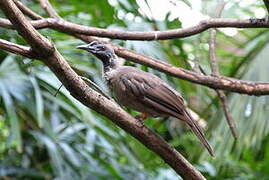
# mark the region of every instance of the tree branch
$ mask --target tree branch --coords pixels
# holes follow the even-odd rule
[[[34,52],[28,47],[22,46],[5,40],[1,39],[0,40],[0,49],[2,49],[9,52],[29,58],[34,59],[38,57],[34,54]]]
[[[215,54],[216,38],[216,29],[212,29],[210,32],[209,45],[209,49],[210,61],[211,59],[210,63],[212,71],[212,75],[217,76],[219,76],[219,69],[217,61],[216,52]]]
[[[195,83],[203,85],[210,87],[214,89],[220,89],[244,94],[260,96],[261,95],[269,95],[269,83],[263,82],[254,82],[238,80],[233,78],[221,77],[223,76],[216,77],[209,75],[204,75],[183,69],[184,68],[175,67],[171,65],[160,60],[156,60],[134,52],[121,47],[116,45],[111,44],[118,56],[137,63],[146,65],[150,67],[166,73],[172,76],[176,77]],[[66,27],[64,23],[59,23],[58,19],[47,18],[42,20],[32,21],[33,26],[38,29],[49,27],[58,31],[66,33],[75,36],[80,39],[86,42],[90,42],[97,39],[92,37],[79,34],[76,34],[76,31]],[[11,28],[12,26],[9,21],[4,19],[0,19],[0,26],[8,28]],[[248,22],[252,20],[250,20],[243,20]],[[59,21],[63,21],[62,19]],[[246,24],[250,25],[249,23]]]
[[[47,43],[48,49],[50,51],[46,57],[44,54],[38,54],[43,61],[54,73],[71,94],[75,98],[88,107],[107,117],[120,127],[129,133],[151,150],[156,153],[178,173],[185,179],[201,180],[205,178],[181,155],[173,148],[170,146],[161,138],[153,132],[123,110],[115,103],[106,98],[97,92],[88,87],[85,83],[72,69],[51,43]],[[34,29],[16,6],[12,0],[1,1],[0,9],[4,10],[5,14],[14,24],[16,29],[31,46],[35,52],[40,52],[38,48],[43,46],[45,38],[36,31],[31,31]]]
[[[11,6],[8,8],[2,8],[5,14],[8,15],[9,20],[11,21],[13,25],[21,36],[23,36],[25,40],[29,43],[33,50],[43,56],[48,56],[52,51],[54,49],[52,45],[49,40],[45,38],[40,34],[37,31],[33,26],[29,23],[28,22],[24,16],[14,3],[12,0],[12,2],[13,6]],[[6,1],[4,1],[0,3],[5,5]]]
[[[50,28],[50,24],[54,22],[55,20],[56,19],[48,18],[46,19],[44,18],[39,20],[30,21],[31,24],[35,29]],[[12,29],[15,29],[9,20],[2,18],[0,18],[0,27]]]
[[[31,18],[31,19],[36,20],[43,19],[41,18],[43,17],[38,14],[34,12],[23,4],[23,3],[17,0],[14,0],[14,2],[17,6],[23,13]]]
[[[59,17],[60,19],[60,17],[53,7],[51,5],[48,0],[39,0],[41,7],[48,13],[50,17],[58,19]]]
[[[235,19],[224,19],[218,18],[220,19],[210,19],[201,21],[198,25],[192,27],[181,29],[177,29],[162,31],[140,32],[121,31],[117,30],[105,29],[85,26],[72,23],[62,19],[54,20],[54,22],[50,24],[52,29],[62,29],[62,31],[75,33],[78,34],[82,34],[92,36],[104,37],[113,39],[130,40],[164,40],[177,38],[181,38],[191,36],[202,32],[210,28],[230,27],[243,28],[268,28],[269,26],[268,22],[264,19],[247,19],[243,20]]]
[[[216,89],[217,94],[221,101],[221,104],[223,108],[224,114],[226,118],[228,124],[234,138],[236,140],[238,139],[238,135],[235,121],[234,121],[233,117],[232,117],[229,109],[227,96],[225,95],[223,91],[217,90]]]
[[[244,19],[214,18],[206,20],[203,20],[197,25],[187,28],[181,29],[177,29],[161,31],[142,32],[138,31],[137,32],[133,31],[126,31],[114,30],[91,27],[86,26],[73,23],[65,20],[59,18],[48,18],[41,20],[36,21],[34,26],[36,29],[45,28],[51,28],[57,30],[61,29],[61,31],[92,36],[104,37],[113,39],[130,40],[164,40],[177,38],[181,38],[191,36],[202,32],[210,28],[224,28],[228,27],[241,28],[268,28],[269,24],[266,18],[257,19]]]
[[[223,91],[219,90],[215,90],[219,98],[220,98],[221,104],[223,108],[224,114],[226,118],[226,120],[235,139],[238,139],[238,135],[236,127],[236,124],[230,113],[228,104],[228,100],[227,97]],[[218,65],[217,61],[216,50],[216,30],[217,29],[213,28],[210,33],[209,45],[210,61],[211,59],[210,63],[212,71],[212,75],[215,76],[219,76],[220,74]],[[223,1],[220,1],[219,5],[216,11],[215,17],[220,17],[223,9],[224,9],[226,3],[222,0]]]

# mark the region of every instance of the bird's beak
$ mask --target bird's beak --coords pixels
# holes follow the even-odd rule
[[[86,44],[87,45],[81,45],[76,47],[77,49],[81,49],[86,50],[92,53],[96,53],[96,48],[92,46],[90,46]]]
[[[80,45],[75,48],[79,49],[88,50],[89,48],[90,47],[86,44],[87,45]]]

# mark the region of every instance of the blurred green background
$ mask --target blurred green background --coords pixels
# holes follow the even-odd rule
[[[97,179],[136,180],[170,180],[179,179],[175,172],[169,167],[155,154],[151,152],[136,140],[102,116],[90,110],[74,99],[63,87],[55,98],[55,93],[61,84],[49,69],[40,62],[0,51],[0,179],[86,179],[93,180]],[[172,118],[166,120],[160,119],[149,119],[144,124],[153,129],[182,154],[209,179],[227,179],[231,180],[258,179],[269,179],[269,140],[268,136],[269,126],[269,98],[265,96],[259,97],[242,95],[227,92],[232,115],[238,127],[239,141],[235,143],[226,123],[221,106],[214,90],[169,76],[144,66],[126,61],[126,65],[135,66],[151,73],[158,75],[179,91],[187,101],[189,106],[202,120],[206,127],[206,134],[216,153],[216,158],[212,160],[197,139],[184,124]],[[89,26],[128,31],[141,31],[164,30],[185,27],[197,24],[199,20],[213,16],[219,1],[210,0],[94,0],[55,0],[51,2],[61,17],[72,22]],[[222,75],[253,81],[269,81],[268,71],[269,33],[268,29],[234,29],[228,28],[217,30],[217,55]],[[209,31],[196,35],[186,38],[155,42],[111,40],[112,42],[146,55],[186,69],[192,69],[194,64],[200,64],[206,73],[211,74],[208,49]],[[44,29],[39,31],[51,39],[68,62],[84,76],[91,79],[107,92],[106,84],[102,81],[101,64],[95,58],[87,53],[74,49],[83,42],[71,36],[48,29]],[[237,18],[264,17],[267,13],[262,1],[246,0],[229,0],[221,16],[227,18]],[[0,38],[21,44],[26,43],[15,31],[0,28]],[[28,7],[46,17],[46,13],[40,7],[37,1],[22,0]],[[137,113],[126,109],[133,115]],[[4,17],[1,11],[0,16]]]

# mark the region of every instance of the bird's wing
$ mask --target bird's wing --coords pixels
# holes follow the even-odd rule
[[[161,112],[165,113],[172,116],[179,117],[180,115],[184,115],[185,108],[184,106],[184,102],[182,98],[179,94],[177,94],[167,85],[160,79],[151,75],[147,74],[141,73],[139,73],[122,75],[121,77],[121,81],[128,90],[128,93],[131,93],[137,100],[138,101],[142,103],[146,106],[150,106]],[[185,119],[179,118],[183,120]]]

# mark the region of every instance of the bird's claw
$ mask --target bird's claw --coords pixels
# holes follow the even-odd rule
[[[135,118],[137,121],[139,125],[139,127],[143,127],[145,125],[143,120],[142,120],[140,115],[136,115]]]

